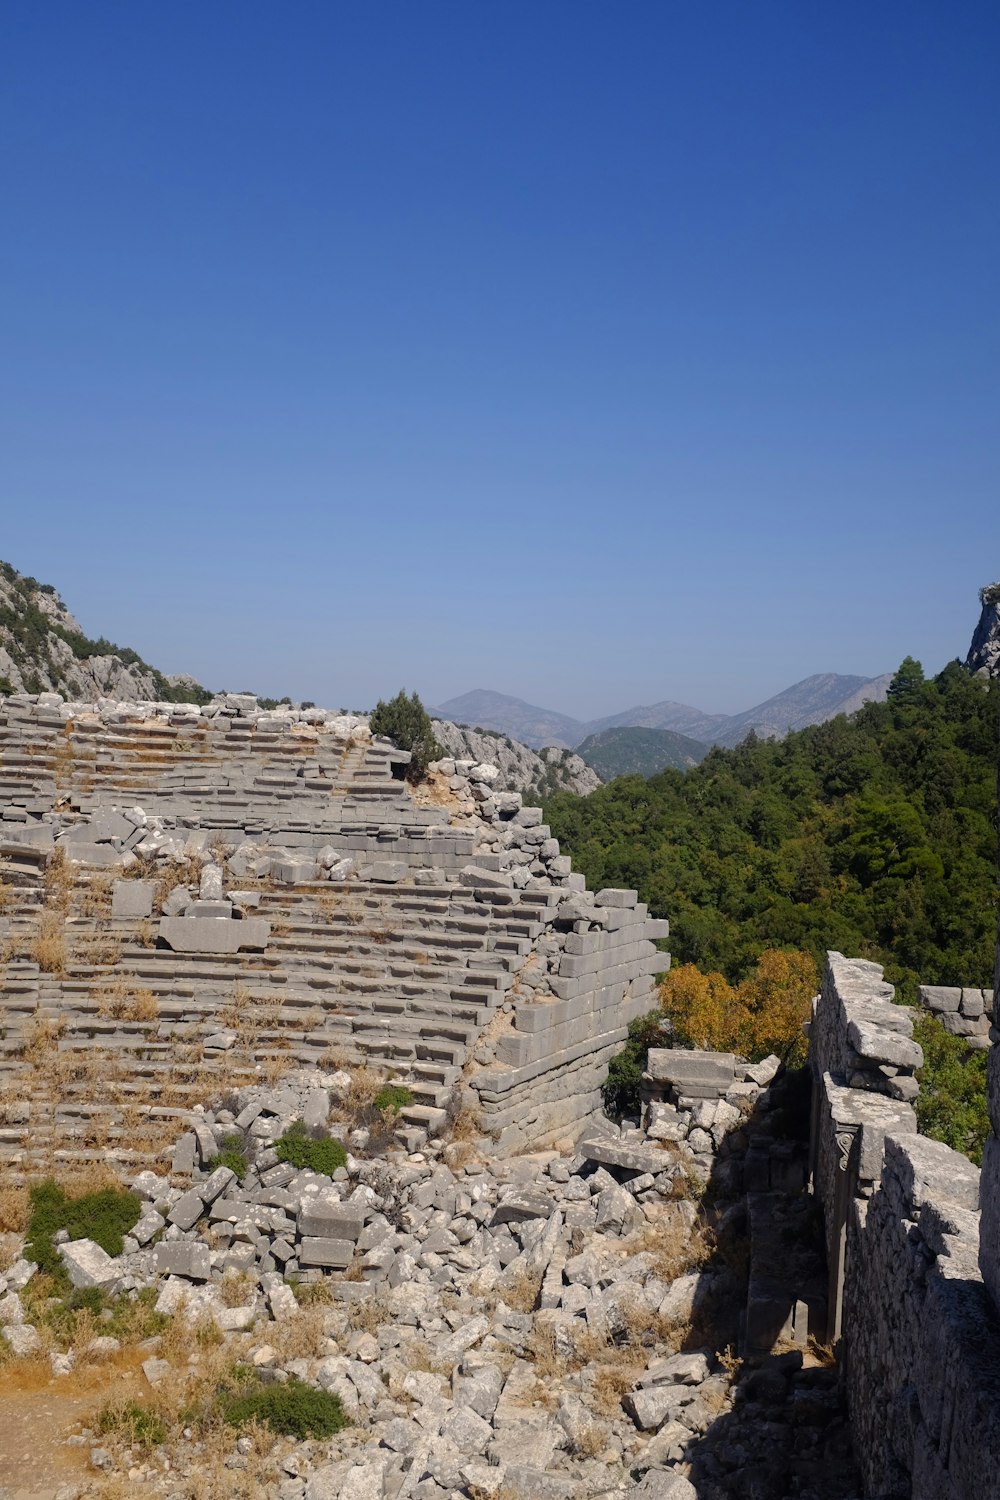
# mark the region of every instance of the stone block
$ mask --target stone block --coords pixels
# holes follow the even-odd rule
[[[183,953],[213,953],[232,954],[244,949],[261,950],[266,947],[270,934],[270,923],[262,917],[225,922],[211,918],[163,917],[159,924],[158,935],[173,951]]]
[[[959,1009],[962,997],[962,989],[957,987],[929,986],[918,986],[918,1001],[922,1006],[935,1012],[953,1012]]]
[[[365,867],[363,875],[368,881],[383,883],[396,883],[406,880],[409,866],[405,861],[384,859],[374,861]]]
[[[965,1157],[943,1144],[918,1135],[899,1136],[890,1133],[885,1136],[883,1175],[883,1185],[887,1176],[895,1179],[901,1191],[903,1202],[913,1214],[927,1201],[950,1203],[973,1211],[979,1209],[980,1193],[980,1171]]]
[[[321,1267],[343,1270],[350,1264],[354,1251],[354,1241],[340,1238],[308,1237],[302,1239],[299,1249],[299,1261],[302,1266]]]
[[[601,906],[622,909],[634,908],[638,900],[638,891],[610,888],[606,888],[596,893],[594,899],[596,906]]]
[[[356,1242],[364,1226],[363,1214],[353,1205],[319,1200],[302,1207],[298,1215],[297,1226],[299,1236]]]
[[[198,1190],[191,1189],[180,1197],[170,1210],[167,1216],[170,1223],[175,1225],[183,1231],[191,1229],[205,1211],[205,1204]]]
[[[99,868],[110,868],[123,863],[127,859],[132,862],[132,857],[125,855],[112,844],[103,844],[81,841],[75,841],[70,844],[62,842],[60,846],[65,848],[67,857],[71,862],[84,864]]]
[[[913,1071],[923,1066],[923,1055],[921,1047],[909,1037],[896,1030],[890,1030],[883,1026],[852,1017],[848,1021],[846,1032],[848,1043],[861,1058],[868,1062],[881,1063]]]
[[[317,879],[318,869],[315,860],[296,860],[272,858],[270,862],[270,874],[272,879],[290,885],[309,883]]]
[[[154,882],[135,880],[118,880],[113,883],[111,917],[115,920],[142,920],[151,917],[156,886]]]
[[[649,1048],[647,1070],[653,1081],[672,1083],[682,1093],[696,1092],[690,1085],[706,1086],[716,1091],[721,1096],[731,1088],[735,1079],[735,1058],[734,1054],[669,1048]]]
[[[188,1242],[175,1242],[160,1243],[155,1250],[157,1271],[162,1274],[179,1275],[194,1280],[207,1281],[211,1274],[211,1253],[208,1245],[200,1241]]]
[[[199,899],[191,902],[184,915],[189,918],[206,918],[218,920],[231,920],[233,916],[233,903],[227,900],[210,900]]]
[[[109,1286],[122,1276],[121,1263],[107,1254],[99,1245],[88,1239],[81,1239],[59,1246],[59,1252],[72,1285],[80,1290]]]

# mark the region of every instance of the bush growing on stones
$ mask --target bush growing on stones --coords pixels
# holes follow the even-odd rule
[[[404,1086],[390,1084],[381,1089],[374,1099],[373,1104],[375,1108],[382,1112],[396,1114],[412,1102],[412,1092]]]
[[[59,1184],[50,1179],[31,1189],[31,1216],[28,1229],[26,1255],[61,1285],[69,1283],[52,1237],[60,1230],[67,1230],[70,1240],[91,1239],[114,1258],[122,1254],[123,1238],[139,1220],[141,1213],[140,1198],[132,1192],[106,1188],[72,1199]]]
[[[408,697],[402,689],[395,697],[387,702],[379,700],[369,720],[370,733],[391,739],[399,748],[410,752],[412,758],[406,769],[407,780],[418,783],[425,775],[429,764],[444,753],[434,734],[431,720],[415,691]]]
[[[330,1176],[338,1169],[346,1166],[346,1152],[342,1143],[326,1134],[310,1134],[302,1121],[294,1121],[274,1145],[279,1160],[299,1169],[305,1169]]]
[[[231,1426],[240,1427],[253,1422],[265,1424],[274,1431],[303,1441],[310,1438],[329,1438],[349,1425],[338,1396],[331,1392],[311,1387],[292,1375],[286,1383],[265,1386],[258,1383],[247,1385],[242,1391],[223,1393],[219,1399],[219,1409],[225,1421]]]
[[[213,1170],[221,1166],[228,1167],[241,1182],[244,1178],[249,1168],[243,1137],[234,1133],[223,1137],[219,1152],[211,1159],[209,1166]]]

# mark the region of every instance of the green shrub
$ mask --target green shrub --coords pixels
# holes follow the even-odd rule
[[[380,1111],[395,1114],[412,1103],[413,1096],[411,1090],[404,1086],[390,1084],[382,1088],[373,1100],[374,1107]]]
[[[986,1050],[972,1050],[964,1040],[947,1032],[936,1017],[922,1013],[915,1022],[914,1037],[924,1052],[924,1066],[917,1074],[920,1090],[914,1105],[921,1133],[967,1155],[976,1165],[981,1164],[984,1144],[990,1127],[986,1101]]]
[[[91,1239],[112,1256],[121,1255],[123,1238],[138,1221],[141,1214],[140,1200],[136,1194],[123,1190],[105,1189],[72,1199],[51,1179],[31,1189],[31,1215],[27,1234],[26,1255],[38,1265],[40,1271],[50,1274],[60,1283],[69,1283],[52,1237],[60,1230],[67,1230],[70,1240]]]
[[[305,1169],[330,1176],[338,1169],[346,1166],[346,1153],[343,1143],[326,1135],[310,1135],[302,1121],[297,1119],[275,1144],[278,1159],[299,1169]]]
[[[329,1438],[349,1425],[338,1396],[325,1390],[312,1388],[293,1375],[286,1383],[270,1385],[248,1384],[242,1391],[222,1393],[219,1398],[219,1408],[224,1420],[231,1426],[238,1427],[254,1422],[265,1424],[274,1431],[300,1440]]]
[[[99,1433],[104,1434],[116,1431],[123,1434],[133,1445],[152,1449],[164,1443],[167,1437],[167,1428],[162,1418],[157,1412],[139,1403],[130,1401],[121,1407],[110,1405],[102,1409],[98,1416],[96,1426]]]
[[[213,1170],[221,1166],[227,1167],[232,1170],[241,1182],[244,1178],[249,1168],[243,1136],[233,1133],[223,1137],[219,1152],[208,1162],[209,1168]]]
[[[416,692],[408,696],[403,689],[395,697],[387,702],[379,700],[369,720],[371,734],[391,739],[399,748],[410,752],[411,760],[406,769],[406,779],[416,783],[423,778],[430,763],[444,754],[443,749],[434,736],[432,722]]]
[[[637,1116],[641,1108],[640,1089],[642,1074],[645,1068],[649,1046],[663,1045],[667,1039],[662,1029],[664,1018],[662,1011],[656,1009],[631,1022],[628,1027],[628,1039],[621,1052],[611,1059],[606,1080],[601,1088],[605,1114],[619,1122],[624,1115]]]

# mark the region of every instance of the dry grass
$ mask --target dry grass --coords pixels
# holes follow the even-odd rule
[[[248,1306],[256,1288],[256,1279],[241,1271],[227,1271],[224,1275],[219,1289],[221,1298],[226,1307],[231,1308]]]
[[[121,961],[121,939],[109,933],[97,931],[85,936],[80,942],[77,949],[78,956],[82,962],[91,966],[113,968]]]
[[[629,1255],[648,1253],[651,1257],[651,1268],[654,1275],[668,1283],[685,1273],[699,1268],[710,1258],[715,1248],[713,1237],[704,1226],[696,1225],[692,1230],[682,1218],[668,1213],[652,1223],[646,1223],[633,1235],[622,1241],[622,1250]]]
[[[30,1213],[30,1202],[27,1187],[8,1184],[0,1184],[0,1232],[20,1234],[27,1229]]]
[[[104,920],[110,917],[114,880],[119,877],[108,871],[102,871],[84,876],[84,884],[79,896],[79,909],[82,916],[97,920]]]
[[[536,1307],[541,1288],[542,1280],[542,1272],[533,1272],[524,1267],[516,1267],[503,1273],[497,1284],[497,1290],[506,1304],[514,1310],[523,1313],[532,1312]]]
[[[29,953],[44,973],[61,973],[65,971],[67,960],[67,950],[63,917],[56,911],[46,911],[42,917],[39,931],[29,945]]]
[[[51,910],[66,914],[70,907],[75,880],[72,866],[67,859],[64,848],[57,846],[49,857],[43,879],[46,904]]]
[[[348,1321],[352,1330],[375,1335],[381,1327],[393,1322],[393,1314],[385,1291],[379,1289],[369,1298],[348,1303]]]
[[[26,1061],[36,1066],[56,1051],[59,1038],[62,1034],[65,1024],[63,1020],[37,1016],[21,1048],[20,1055]]]
[[[0,915],[4,914],[15,904],[16,898],[16,887],[4,879],[0,878]]]

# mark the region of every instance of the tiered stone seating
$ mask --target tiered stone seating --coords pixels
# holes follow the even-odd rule
[[[536,814],[516,828],[445,805],[418,805],[398,774],[403,756],[388,745],[354,738],[357,723],[328,716],[315,723],[275,723],[262,714],[234,718],[183,706],[82,712],[45,700],[0,701],[0,875],[12,890],[0,926],[8,957],[0,1003],[0,1157],[30,1166],[54,1155],[72,1160],[102,1148],[134,1161],[155,1153],[153,1124],[191,1109],[222,1087],[293,1063],[329,1067],[367,1061],[406,1083],[414,1097],[401,1122],[410,1132],[440,1128],[457,1086],[476,1101],[485,1125],[511,1148],[565,1125],[595,1106],[600,1078],[631,1017],[650,1007],[651,969],[669,963],[648,940],[654,933],[633,893],[603,893],[607,907],[581,892],[579,909],[564,904],[583,882],[566,872]],[[257,866],[226,883],[255,889],[252,916],[268,935],[263,951],[173,952],[157,919],[110,917],[110,887],[152,826],[167,827],[194,858],[213,839],[233,849],[291,850],[294,885],[260,879]],[[72,860],[58,890],[66,914],[64,963],[35,951],[42,913],[53,910],[53,840]],[[298,878],[324,846],[356,861],[355,877],[342,882]],[[162,858],[141,874],[169,889],[172,865]],[[135,827],[119,813],[137,807],[148,821]],[[530,979],[542,943],[544,983]]]

